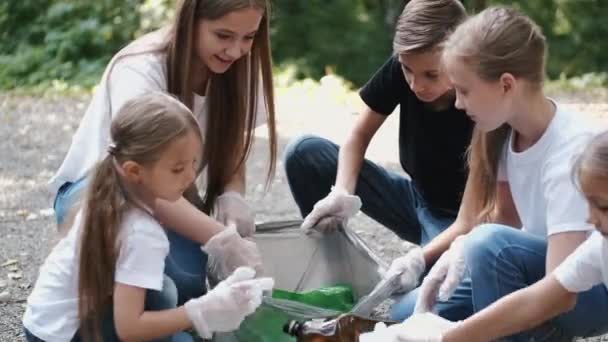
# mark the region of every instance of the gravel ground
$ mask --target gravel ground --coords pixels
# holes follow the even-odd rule
[[[51,96],[37,97],[0,94],[0,163],[0,237],[0,297],[0,342],[23,341],[20,322],[27,296],[36,278],[39,266],[48,252],[56,233],[52,208],[52,197],[46,189],[46,183],[59,165],[69,146],[70,138],[75,130],[88,102],[89,96]],[[352,94],[345,93],[329,82],[318,88],[305,83],[278,92],[280,147],[281,152],[290,138],[303,133],[316,133],[340,143],[351,125],[360,104]],[[265,172],[265,133],[260,131],[249,166],[248,195],[256,206],[258,221],[272,221],[298,218],[299,214],[291,197],[280,162],[270,191],[265,193],[263,183]],[[408,248],[408,244],[402,242],[392,233],[360,213],[351,224],[387,262]],[[367,157],[394,171],[400,171],[397,160],[397,117],[390,117],[371,144]],[[602,92],[598,94],[556,94],[557,98],[572,103],[567,106],[586,113],[584,117],[602,120],[601,116],[608,115],[608,94]],[[603,339],[590,339],[587,341],[608,341],[608,337]]]

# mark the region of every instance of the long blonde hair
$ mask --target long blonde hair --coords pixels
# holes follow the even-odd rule
[[[471,17],[458,27],[446,42],[443,54],[443,59],[457,59],[476,73],[481,79],[492,82],[498,81],[504,73],[509,73],[515,77],[525,80],[533,90],[541,90],[544,78],[546,53],[546,40],[538,25],[515,9],[507,7],[491,7]],[[499,161],[511,128],[505,124],[496,130],[485,133],[475,128],[468,153],[469,177],[474,197],[474,209],[479,213],[478,222],[488,221],[496,203],[497,171]]]
[[[395,54],[420,53],[426,52],[442,45],[449,36],[454,30],[467,16],[464,6],[457,0],[412,0],[407,3],[397,21],[393,43],[393,50]]]
[[[100,341],[100,323],[112,299],[115,269],[119,248],[118,236],[123,215],[130,205],[121,188],[115,164],[129,160],[134,161],[145,167],[151,166],[159,159],[162,152],[175,140],[193,132],[200,138],[201,134],[196,121],[190,110],[175,98],[160,92],[153,92],[133,99],[125,103],[112,122],[111,131],[112,144],[109,148],[109,153],[92,171],[91,180],[86,193],[81,232],[81,244],[79,248],[79,273],[78,280],[79,316],[82,327],[81,331],[86,341]]]
[[[253,7],[262,11],[263,15],[249,54],[240,58],[223,74],[211,73],[206,91],[207,122],[205,135],[205,145],[202,159],[207,168],[207,185],[204,198],[197,206],[207,213],[211,212],[215,200],[223,191],[228,182],[232,179],[248,157],[254,140],[254,131],[257,118],[257,106],[265,106],[267,114],[266,120],[269,140],[269,163],[266,176],[267,187],[275,172],[277,149],[277,140],[269,24],[271,7],[269,0],[180,0],[177,5],[175,16],[163,43],[142,44],[143,48],[138,46],[136,40],[132,48],[125,51],[114,59],[113,64],[126,57],[155,52],[166,53],[167,91],[177,97],[189,108],[193,111],[193,93],[192,78],[195,71],[194,63],[196,34],[196,24],[201,20],[215,20],[235,11]],[[187,196],[188,200],[194,203],[198,199]],[[264,98],[264,103],[257,104],[259,98]],[[263,90],[263,97],[259,97],[258,90]],[[113,70],[111,65],[108,74]],[[257,88],[261,83],[262,89]]]

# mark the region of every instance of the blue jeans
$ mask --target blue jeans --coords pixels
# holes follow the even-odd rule
[[[190,299],[203,295],[206,291],[206,270],[208,255],[201,250],[199,243],[188,239],[176,233],[170,229],[166,229],[167,234],[170,245],[170,251],[168,256],[165,261],[165,274],[169,276],[173,281],[177,289],[178,295],[178,305],[181,305]],[[86,190],[88,183],[88,178],[84,178],[74,183],[66,183],[60,187],[54,202],[54,208],[56,217],[58,224],[62,224],[70,210],[83,196],[83,191]]]
[[[362,166],[354,193],[362,199],[362,212],[394,232],[401,238],[416,244],[425,244],[445,229],[454,221],[456,213],[438,208],[431,208],[417,190],[414,183],[403,176],[389,171],[365,159]],[[305,135],[290,142],[285,151],[284,162],[288,182],[293,196],[303,218],[311,211],[315,203],[326,196],[335,182],[339,149],[337,145],[325,139],[309,135]]]
[[[145,307],[146,311],[158,311],[176,308],[178,296],[176,286],[169,277],[165,276],[163,280],[163,287],[162,291],[149,290],[146,292]],[[111,305],[107,310],[101,325],[102,342],[119,342],[120,340],[116,331],[113,314],[113,306]],[[165,338],[154,340],[158,342],[194,342],[193,336],[185,332],[181,332]],[[28,342],[44,342],[43,340],[33,335],[28,329],[24,328],[25,337]],[[79,330],[70,342],[83,342],[84,338]]]
[[[546,240],[511,227],[495,224],[486,224],[478,227],[469,235],[465,243],[465,258],[470,277],[463,281],[449,302],[457,301],[461,303],[459,312],[446,311],[445,307],[446,303],[439,303],[436,308],[439,315],[452,320],[463,320],[473,313],[480,311],[504,296],[533,284],[544,277],[546,272],[545,266],[547,249]],[[571,340],[575,336],[585,337],[598,335],[608,331],[608,293],[604,285],[598,285],[587,291],[578,295],[577,305],[574,309],[555,318],[532,330],[509,337],[509,341],[552,341]],[[417,294],[417,290],[406,295],[392,310],[392,318],[401,320],[412,314]]]

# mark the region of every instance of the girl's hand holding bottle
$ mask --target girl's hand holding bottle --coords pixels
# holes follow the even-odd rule
[[[255,278],[255,271],[248,267],[239,267],[225,280],[220,283],[205,295],[186,302],[184,306],[188,317],[196,330],[201,337],[207,339],[211,338],[214,332],[226,332],[236,330],[247,315],[252,314],[262,303],[263,291],[270,291],[274,285],[274,280],[270,278]]]

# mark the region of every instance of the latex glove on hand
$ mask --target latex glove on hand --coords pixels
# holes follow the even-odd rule
[[[398,329],[396,331],[396,341],[401,342],[442,342],[442,336],[450,330],[458,326],[461,322],[452,322],[434,314],[430,313],[425,313],[421,314],[414,314],[402,323],[398,325]]]
[[[352,195],[342,188],[334,186],[329,194],[324,198],[315,204],[312,211],[306,216],[302,224],[301,228],[309,232],[314,228],[320,231],[325,232],[333,231],[345,226],[348,220],[356,214],[360,209],[362,205],[361,199],[357,195]]]
[[[214,212],[217,220],[227,226],[233,224],[235,225],[239,234],[244,237],[252,236],[255,232],[255,214],[240,193],[233,191],[228,191],[217,197],[214,206]]]
[[[464,243],[467,235],[460,235],[451,244],[449,249],[443,253],[424,279],[422,283],[415,307],[414,313],[424,313],[432,310],[438,300],[443,301],[447,301],[452,295],[464,277],[466,266],[464,251]]]
[[[394,328],[399,324],[397,324],[387,327],[385,323],[381,322],[377,322],[375,326],[373,331],[359,335],[359,342],[392,342],[396,341],[397,336],[396,332],[398,328]]]
[[[359,342],[441,342],[443,334],[461,324],[452,322],[430,313],[414,314],[402,323],[392,325],[388,327],[382,322],[377,323],[373,332],[360,335]]]
[[[416,288],[420,277],[426,269],[426,265],[423,253],[422,248],[418,247],[414,247],[404,256],[394,259],[388,271],[384,274],[384,278],[387,279],[399,275],[400,286],[398,291],[403,293],[408,292]]]
[[[216,279],[220,280],[224,279],[240,266],[247,266],[253,268],[260,274],[262,273],[262,257],[258,248],[254,242],[240,236],[234,225],[230,225],[222,231],[213,236],[205,245],[201,247],[208,255],[208,265],[209,273]]]
[[[187,315],[199,335],[205,339],[211,339],[214,332],[229,332],[237,329],[245,318],[252,313],[261,305],[263,292],[271,290],[275,284],[272,278],[262,278],[254,279],[256,271],[247,267],[242,267],[235,270],[235,272],[205,295],[198,298],[189,300],[184,306]]]

